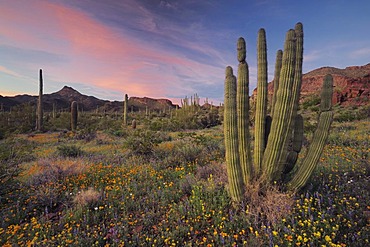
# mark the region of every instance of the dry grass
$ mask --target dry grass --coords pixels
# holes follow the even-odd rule
[[[65,177],[73,175],[77,175],[85,172],[88,166],[88,162],[82,158],[69,159],[69,158],[62,159],[56,158],[42,158],[34,162],[28,163],[30,164],[23,166],[24,170],[21,175],[25,180],[30,179],[31,183],[41,179],[46,181],[38,181],[41,183],[47,181],[56,181],[62,177]]]
[[[251,215],[257,222],[262,222],[266,225],[272,225],[279,221],[291,212],[294,202],[293,194],[288,192],[283,192],[275,185],[269,185],[264,181],[260,180],[253,181],[246,186],[245,199],[247,210],[247,214]]]
[[[99,201],[101,197],[101,193],[95,190],[95,189],[91,187],[86,190],[84,190],[80,192],[74,197],[73,202],[78,206],[91,206],[95,203]]]

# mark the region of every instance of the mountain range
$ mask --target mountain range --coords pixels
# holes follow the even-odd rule
[[[363,66],[351,66],[344,69],[340,69],[332,67],[324,67],[316,69],[307,73],[302,75],[302,83],[300,99],[302,101],[314,95],[320,96],[321,89],[325,75],[329,74],[333,75],[334,91],[332,100],[334,105],[337,104],[344,106],[364,105],[369,104],[370,100],[370,63]],[[273,93],[273,81],[269,83],[268,90],[270,97]],[[257,91],[256,88],[253,92],[252,99],[256,97]]]
[[[334,87],[333,103],[345,106],[360,105],[364,105],[369,104],[370,94],[370,63],[363,66],[353,66],[342,69],[331,67],[323,67],[309,72],[303,75],[302,80],[301,101],[313,95],[319,95],[325,74],[332,74],[334,81]],[[59,110],[63,110],[68,111],[72,101],[77,101],[79,105],[79,109],[85,111],[91,111],[96,110],[108,112],[122,111],[123,105],[123,101],[114,101],[102,100],[92,96],[84,95],[70,87],[64,86],[60,91],[49,94],[44,94],[43,98],[44,108],[45,111],[52,111],[53,107]],[[147,108],[150,110],[160,110],[178,107],[167,99],[154,99],[146,97],[129,97],[129,108],[135,111],[144,110]],[[24,104],[36,105],[38,97],[29,95],[5,96],[0,96],[0,104],[2,109],[9,112],[10,108]],[[273,82],[269,82],[268,91],[270,95],[273,93]],[[256,88],[252,94],[251,98],[254,99],[256,95]]]
[[[65,85],[62,89],[54,93],[43,95],[43,105],[45,111],[52,111],[54,106],[59,111],[69,111],[70,106],[72,101],[78,101],[79,109],[83,111],[93,111],[97,110],[101,112],[111,112],[122,111],[123,107],[123,101],[114,101],[102,100],[92,96],[84,95],[71,87]],[[147,106],[148,109],[158,111],[171,108],[176,108],[176,105],[167,99],[154,99],[146,97],[141,98],[137,97],[130,97],[128,107],[134,111],[145,110]],[[38,96],[20,95],[9,97],[4,97],[0,95],[0,103],[5,111],[7,111],[12,107],[23,104],[37,105]]]

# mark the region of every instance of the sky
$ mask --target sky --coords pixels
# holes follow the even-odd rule
[[[23,94],[38,95],[38,71],[42,67],[44,76],[44,93],[56,92],[66,85],[74,88],[83,94],[92,95],[101,99],[122,101],[126,93],[130,96],[171,99],[175,103],[179,103],[182,98],[196,94],[201,98],[201,103],[207,98],[212,103],[217,104],[223,101],[225,66],[233,66],[235,75],[237,70],[236,43],[239,37],[244,37],[247,44],[247,61],[249,65],[250,83],[250,92],[256,87],[256,41],[258,30],[263,27],[266,31],[268,55],[268,67],[269,81],[273,79],[275,57],[277,49],[283,49],[286,32],[298,22],[302,22],[304,31],[304,50],[303,73],[325,66],[341,68],[370,63],[370,33],[368,28],[370,24],[370,1],[366,0],[217,0],[64,0],[0,0],[0,95],[7,96]]]

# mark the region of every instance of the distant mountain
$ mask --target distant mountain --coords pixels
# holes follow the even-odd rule
[[[345,106],[360,105],[370,104],[370,63],[363,66],[353,66],[342,69],[331,67],[323,67],[304,74],[302,80],[301,101],[313,95],[320,95],[322,85],[324,76],[329,73],[332,74],[334,81],[334,87],[333,103]],[[59,110],[69,111],[70,105],[72,101],[77,101],[79,105],[79,109],[85,111],[91,111],[96,110],[108,112],[123,112],[123,101],[114,101],[102,100],[95,97],[82,94],[71,87],[65,86],[59,91],[54,93],[44,95],[44,107],[45,111],[52,111],[54,105]],[[145,111],[146,107],[150,110],[161,110],[177,107],[169,99],[154,99],[146,97],[141,98],[137,97],[129,97],[129,109],[135,111]],[[24,104],[30,104],[35,106],[37,103],[37,96],[23,95],[19,95],[12,97],[5,97],[0,95],[0,104],[7,112],[12,107]],[[269,95],[271,96],[273,92],[273,82],[270,82],[268,88]],[[252,101],[256,96],[256,88],[252,95]]]
[[[44,111],[52,111],[53,105],[58,110],[62,110],[69,111],[70,107],[72,101],[78,101],[79,109],[85,111],[93,111],[97,109],[100,111],[111,112],[123,112],[123,101],[114,101],[102,100],[92,96],[84,95],[71,87],[65,86],[61,90],[54,93],[43,95]],[[144,111],[147,106],[149,110],[160,110],[177,107],[170,100],[164,99],[153,99],[145,97],[144,98],[134,97],[130,97],[128,106],[130,110],[137,111],[141,110]],[[37,102],[38,96],[23,95],[19,95],[11,97],[5,97],[0,95],[0,103],[7,112],[12,107],[23,104],[30,104],[36,106]]]
[[[320,96],[321,89],[325,75],[330,73],[333,77],[334,87],[333,104],[340,104],[344,106],[361,105],[370,104],[370,63],[363,66],[355,66],[347,67],[344,69],[340,69],[332,67],[323,67],[309,72],[303,75],[302,80],[301,101],[313,95],[317,95]],[[271,96],[273,92],[273,81],[269,83],[268,90],[269,95]],[[256,98],[256,88],[253,93],[252,98]]]

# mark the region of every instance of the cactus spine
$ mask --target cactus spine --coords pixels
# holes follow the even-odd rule
[[[229,189],[231,198],[235,202],[239,202],[241,199],[244,192],[242,172],[240,164],[239,150],[238,145],[237,120],[236,113],[237,115],[236,100],[236,79],[234,75],[231,67],[227,67],[225,75],[225,91],[224,114],[224,124],[225,146],[227,165],[227,171],[229,183]]]
[[[267,96],[267,84],[264,80],[267,75],[266,46],[264,30],[259,30],[258,49],[258,87],[262,87],[262,90],[257,89],[256,123],[255,136],[255,145],[262,144],[262,148],[255,147],[255,155],[254,164],[246,163],[248,167],[243,169],[243,159],[245,148],[240,148],[243,144],[244,138],[249,134],[241,120],[249,119],[247,110],[248,106],[243,100],[248,82],[248,68],[245,61],[245,40],[238,39],[238,87],[237,96],[235,96],[236,84],[231,67],[226,67],[225,92],[224,127],[226,158],[231,198],[237,202],[242,200],[244,185],[249,180],[245,178],[245,171],[254,166],[256,169],[253,176],[261,176],[266,182],[279,181],[286,177],[282,176],[291,171],[298,158],[298,154],[301,149],[303,137],[303,119],[301,115],[297,115],[298,105],[301,87],[302,75],[303,45],[303,31],[302,24],[298,23],[294,29],[287,32],[284,48],[284,52],[278,51],[275,75],[275,87],[272,106],[272,117],[266,116]],[[291,190],[297,190],[306,184],[314,169],[320,157],[328,135],[333,116],[331,109],[333,79],[329,74],[325,79],[321,96],[321,111],[317,129],[314,134],[312,143],[302,163],[298,168],[293,170],[290,182],[288,181],[287,188]],[[262,164],[256,156],[261,154],[263,155]],[[245,147],[249,149],[250,142],[246,141]],[[290,141],[292,142],[291,148],[287,149]]]
[[[77,127],[78,111],[77,106],[77,102],[75,101],[74,100],[71,104],[71,129],[72,131],[76,131]]]
[[[126,126],[127,126],[128,122],[127,123],[128,119],[127,121],[128,107],[128,94],[125,94],[124,106],[123,109],[124,107],[123,112],[123,125]]]
[[[39,95],[38,99],[37,116],[37,129],[38,131],[42,131],[43,127],[43,80],[42,69],[40,69],[39,72]]]
[[[238,133],[239,149],[241,169],[242,169],[244,183],[248,183],[251,177],[252,173],[251,165],[252,163],[252,159],[250,147],[249,120],[249,78],[248,65],[246,62],[246,46],[244,38],[239,38],[237,45],[237,55],[239,63],[238,68],[238,72],[237,97],[237,115]]]
[[[263,155],[265,147],[265,122],[267,110],[267,57],[266,38],[265,29],[260,29],[258,33],[257,52],[257,68],[258,72],[257,83],[257,100],[256,104],[255,127],[255,132],[254,155],[254,171],[257,175],[261,172]]]

